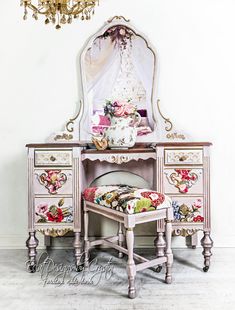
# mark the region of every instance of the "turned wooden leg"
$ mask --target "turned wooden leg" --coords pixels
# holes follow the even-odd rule
[[[162,257],[166,254],[165,253],[166,244],[164,236],[164,232],[157,232],[157,236],[154,242],[155,243],[156,251],[156,256],[158,257]],[[160,265],[156,268],[156,272],[161,272],[162,268],[162,266]]]
[[[119,246],[123,246],[124,237],[123,232],[123,225],[122,223],[118,223],[119,228],[118,231],[118,244]],[[119,258],[122,258],[123,257],[123,253],[121,252],[119,252],[118,255]]]
[[[173,256],[171,247],[172,231],[172,224],[171,220],[166,220],[166,234],[165,232],[166,238],[166,250],[165,254],[167,258],[166,266],[166,270],[165,281],[168,285],[169,284],[172,282],[172,272]]]
[[[204,257],[204,264],[203,271],[206,272],[209,270],[210,264],[210,258],[212,255],[211,249],[213,246],[213,242],[210,236],[210,231],[204,231],[204,235],[202,239],[201,240],[201,244],[203,248],[203,252],[202,253]]]
[[[129,284],[128,293],[128,297],[132,299],[136,297],[135,281],[136,269],[135,263],[133,258],[134,242],[134,237],[133,228],[127,228],[126,233],[126,240],[128,252],[127,271]]]
[[[35,235],[36,233],[34,230],[33,232],[29,232],[29,237],[26,242],[26,245],[28,249],[28,257],[29,259],[27,263],[27,267],[28,271],[32,273],[36,271],[36,257],[37,253],[36,249],[38,245],[39,242]]]
[[[81,245],[80,232],[75,232],[74,235],[75,235],[74,238],[74,244],[73,242],[74,249],[75,261],[77,269],[77,271],[81,271],[82,269],[81,254],[82,256]]]
[[[84,256],[85,254],[84,261],[84,266],[86,269],[89,265],[89,236],[88,238],[89,220],[88,211],[84,209]]]
[[[185,237],[186,246],[193,249],[197,249],[196,248],[198,244],[198,234],[197,232],[192,235],[188,236]]]

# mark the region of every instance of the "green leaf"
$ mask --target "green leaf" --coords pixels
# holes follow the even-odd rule
[[[60,207],[64,205],[64,199],[63,198],[59,200],[58,205]]]

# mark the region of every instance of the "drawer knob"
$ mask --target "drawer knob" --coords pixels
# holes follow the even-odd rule
[[[56,159],[53,155],[50,157],[50,159],[53,163]]]
[[[180,157],[179,160],[180,161],[182,162],[183,161],[187,160],[188,156],[184,155]]]

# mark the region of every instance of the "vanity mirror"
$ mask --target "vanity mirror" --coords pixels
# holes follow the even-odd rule
[[[80,123],[90,123],[89,129],[93,133],[101,131],[109,125],[110,116],[109,112],[113,111],[114,116],[125,118],[128,113],[125,102],[130,102],[130,107],[135,106],[137,111],[142,118],[137,127],[138,137],[148,141],[152,139],[156,129],[154,118],[152,105],[154,100],[154,93],[153,86],[155,82],[156,60],[155,54],[145,39],[134,30],[125,24],[116,22],[114,25],[106,27],[90,41],[84,50],[81,57],[82,79],[84,95],[84,107],[86,111]],[[111,107],[106,115],[104,105]],[[107,105],[107,101],[111,103],[111,105]]]
[[[72,140],[86,142],[91,142],[93,134],[103,134],[109,126],[113,126],[115,122],[112,117],[126,118],[130,116],[133,120],[127,124],[132,127],[136,127],[136,142],[146,143],[150,143],[158,141],[178,141],[187,140],[185,136],[176,132],[170,120],[164,117],[160,110],[157,98],[157,79],[156,81],[158,63],[157,54],[154,48],[146,37],[130,24],[130,22],[121,16],[116,16],[110,20],[95,34],[88,40],[79,57],[78,70],[79,79],[81,83],[80,88],[81,90],[79,112],[75,118],[70,120],[66,126],[66,131],[58,134],[52,138],[55,141]]]

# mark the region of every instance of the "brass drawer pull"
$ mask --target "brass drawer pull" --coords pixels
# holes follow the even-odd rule
[[[53,163],[56,159],[53,155],[50,157],[50,159]]]
[[[179,160],[180,161],[182,162],[183,161],[187,160],[188,156],[184,155],[180,157]]]

